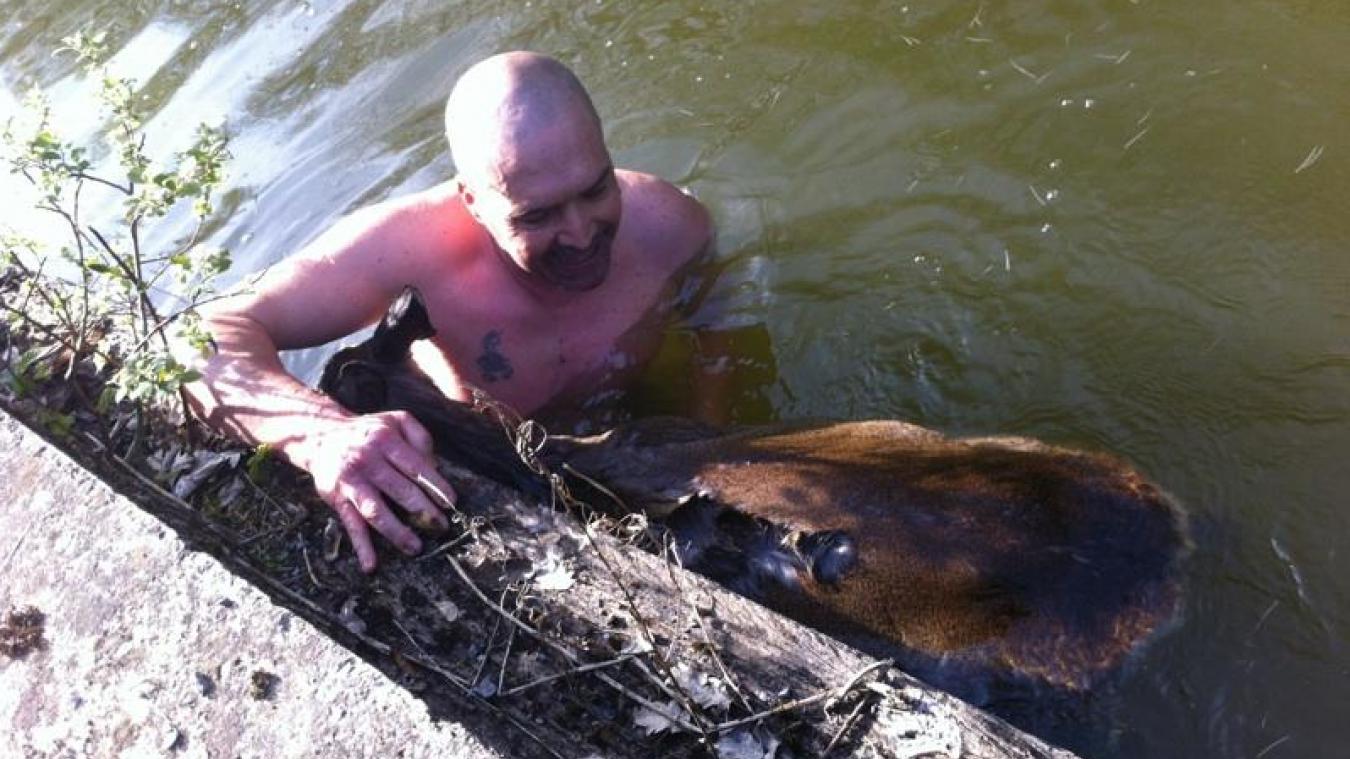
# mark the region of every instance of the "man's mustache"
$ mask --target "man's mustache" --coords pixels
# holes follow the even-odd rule
[[[583,248],[556,242],[552,244],[548,250],[547,255],[551,260],[567,260],[577,258],[585,258],[600,252],[601,248],[612,242],[614,235],[613,227],[606,226],[597,231],[589,245]]]

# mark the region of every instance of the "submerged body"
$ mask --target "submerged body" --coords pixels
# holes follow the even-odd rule
[[[1184,517],[1166,495],[1117,458],[1057,448],[1026,438],[949,438],[915,425],[892,421],[745,428],[725,431],[685,420],[648,418],[591,437],[551,437],[540,457],[557,472],[566,464],[666,526],[685,565],[786,614],[878,655],[893,656],[908,670],[971,700],[988,703],[1009,688],[1045,686],[1063,692],[1086,691],[1111,672],[1179,610],[1179,563],[1188,548]],[[338,353],[326,367],[321,387],[355,412],[397,409],[412,412],[444,447],[439,453],[483,474],[527,490],[539,485],[519,463],[498,426],[468,406],[442,397],[406,360],[409,344],[434,332],[411,290],[398,301],[370,341]]]

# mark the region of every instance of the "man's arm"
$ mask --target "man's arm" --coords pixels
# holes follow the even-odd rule
[[[391,512],[383,497],[396,501],[420,526],[444,529],[446,519],[429,497],[453,491],[435,470],[430,435],[409,415],[400,411],[358,417],[300,382],[284,370],[277,351],[320,344],[349,333],[374,320],[396,293],[391,284],[408,262],[384,258],[389,250],[405,249],[392,244],[395,213],[376,208],[349,217],[304,250],[263,277],[253,291],[217,302],[202,315],[218,350],[199,367],[203,378],[187,388],[197,415],[216,430],[253,444],[267,444],[314,477],[316,489],[342,520],[364,571],[374,570],[376,558],[368,527],[372,527],[409,555],[421,550],[421,540]],[[417,484],[419,478],[433,485],[425,491]]]

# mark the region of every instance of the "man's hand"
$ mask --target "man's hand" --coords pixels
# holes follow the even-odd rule
[[[352,543],[363,572],[373,572],[377,562],[370,531],[372,527],[407,555],[414,555],[422,549],[422,541],[389,509],[386,498],[399,505],[417,527],[429,531],[444,531],[449,525],[441,509],[453,507],[454,489],[436,472],[431,436],[408,412],[395,411],[316,422],[316,429],[291,445],[285,455],[313,476],[318,493],[335,510]]]
[[[453,507],[454,491],[436,471],[429,433],[405,411],[354,416],[331,398],[312,390],[287,373],[278,356],[278,342],[272,333],[281,332],[286,349],[333,339],[327,332],[305,333],[304,326],[317,321],[303,309],[313,305],[314,293],[327,290],[314,284],[296,289],[281,288],[270,296],[254,295],[235,304],[222,304],[202,315],[217,344],[217,351],[199,366],[203,380],[186,386],[194,413],[209,425],[248,443],[273,445],[288,461],[313,475],[318,493],[335,511],[351,540],[363,572],[373,572],[377,562],[370,527],[407,554],[420,552],[423,543],[395,514],[390,505],[397,504],[414,525],[424,530],[445,530],[449,525],[441,509]],[[337,318],[339,330],[357,327],[362,313],[388,303],[383,292],[341,299],[348,304],[359,301],[356,313]],[[306,270],[302,265],[282,279],[283,284],[300,277]],[[277,314],[268,309],[280,303],[300,310]],[[291,324],[289,332],[274,325]]]

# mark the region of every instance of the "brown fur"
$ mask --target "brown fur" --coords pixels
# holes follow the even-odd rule
[[[1184,516],[1166,495],[1117,458],[1053,447],[1024,437],[952,439],[910,423],[882,421],[719,430],[686,420],[647,418],[593,437],[551,437],[543,458],[558,471],[563,463],[619,494],[629,506],[664,520],[687,565],[785,613],[881,655],[888,655],[953,691],[977,697],[995,683],[1021,683],[1074,692],[1092,687],[1177,614],[1180,598],[1178,562],[1188,549]],[[406,408],[427,424],[445,456],[508,484],[537,492],[540,484],[518,461],[497,426],[472,410],[439,395],[406,361],[408,343],[432,333],[414,292],[398,300],[371,341],[339,353],[326,367],[321,387],[357,411]]]

